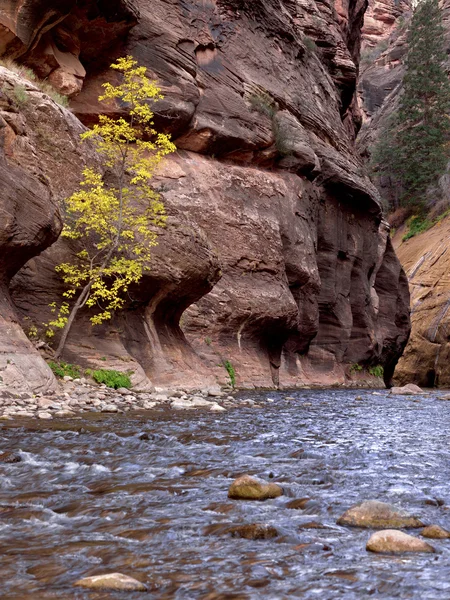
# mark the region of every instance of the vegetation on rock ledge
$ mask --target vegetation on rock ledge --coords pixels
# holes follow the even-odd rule
[[[449,156],[450,118],[450,85],[445,65],[447,57],[445,47],[445,32],[442,22],[442,14],[437,0],[422,0],[415,8],[408,34],[408,51],[406,61],[406,70],[403,80],[403,92],[400,97],[398,109],[387,124],[373,153],[373,165],[378,174],[389,178],[393,196],[390,200],[390,208],[395,210],[400,206],[408,207],[417,217],[415,224],[424,222],[427,208],[437,200],[426,197],[435,188],[441,175],[445,173]],[[410,236],[414,235],[414,229],[410,229]]]

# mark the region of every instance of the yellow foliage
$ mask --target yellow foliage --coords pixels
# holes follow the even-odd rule
[[[96,311],[91,318],[92,324],[99,324],[111,318],[113,312],[124,307],[127,293],[131,285],[137,283],[150,264],[151,250],[157,243],[158,228],[163,227],[166,220],[164,208],[159,196],[150,186],[150,180],[163,157],[176,149],[169,136],[155,131],[153,123],[153,114],[149,102],[161,99],[161,90],[146,75],[146,68],[141,66],[129,55],[110,66],[122,74],[123,82],[116,86],[109,83],[103,84],[104,92],[99,101],[104,102],[119,101],[128,105],[130,120],[100,115],[98,124],[81,135],[81,140],[91,140],[103,160],[103,166],[113,174],[113,185],[105,183],[102,171],[91,167],[85,168],[79,190],[66,200],[64,207],[66,217],[62,235],[84,245],[73,262],[62,263],[55,268],[68,286],[63,296],[70,300],[87,293],[77,310],[85,305]],[[68,319],[68,305],[66,301],[59,310],[56,318],[48,324],[50,329],[65,327]]]

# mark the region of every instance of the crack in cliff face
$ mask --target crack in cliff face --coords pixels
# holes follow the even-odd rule
[[[216,380],[226,382],[223,360],[230,360],[236,370],[239,386],[259,386],[346,383],[350,362],[385,365],[388,380],[408,335],[408,294],[402,282],[401,271],[383,227],[377,193],[363,171],[352,145],[359,119],[353,101],[363,3],[338,6],[339,17],[332,5],[311,0],[309,7],[293,0],[221,0],[187,1],[153,0],[151,7],[144,1],[136,2],[139,13],[128,3],[73,2],[62,23],[48,32],[58,49],[70,52],[88,71],[80,92],[72,101],[73,111],[86,123],[93,122],[100,110],[97,100],[103,82],[114,77],[107,66],[119,52],[132,54],[160,82],[165,98],[156,108],[156,125],[173,133],[179,152],[166,160],[155,181],[169,213],[168,227],[161,234],[150,269],[133,293],[126,310],[101,328],[91,330],[83,313],[68,339],[67,358],[84,366],[96,366],[104,355],[112,368],[135,370],[134,383],[199,387]],[[48,320],[48,304],[62,288],[53,267],[74,249],[61,239],[14,278],[13,298],[22,315],[40,323]],[[44,163],[43,170],[52,188],[59,187],[60,197],[73,191],[78,175],[77,167],[70,170],[70,181],[61,182],[53,164]],[[39,43],[22,55],[38,69],[47,65],[39,60]],[[73,149],[72,125],[61,133],[61,153],[69,139]],[[46,146],[43,133],[38,151],[42,159],[55,149]],[[112,47],[108,33],[122,38],[120,47]],[[110,107],[111,115],[127,114],[120,105]],[[13,147],[12,156],[19,163],[25,158]],[[94,59],[95,51],[104,53],[99,62]],[[45,117],[51,123],[51,109]]]

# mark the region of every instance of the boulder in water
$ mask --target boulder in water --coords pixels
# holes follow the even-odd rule
[[[446,539],[450,538],[450,532],[439,526],[440,525],[430,525],[424,528],[420,533],[423,537],[433,539]]]
[[[121,573],[112,573],[110,574],[106,574],[88,577],[78,580],[74,585],[90,589],[119,591],[147,591],[147,586],[135,579]]]
[[[410,383],[402,387],[392,387],[390,391],[391,394],[398,395],[415,395],[422,394],[424,393],[422,389],[418,386]]]
[[[244,475],[236,479],[231,485],[228,492],[228,497],[233,499],[252,500],[265,500],[275,498],[283,495],[283,489],[277,483],[268,483],[248,475]]]
[[[5,451],[7,452],[0,453],[0,463],[14,463],[21,462],[22,460],[21,456],[19,454],[11,452],[12,451]]]
[[[434,547],[420,539],[400,531],[387,529],[387,530],[379,531],[371,535],[365,548],[369,551],[379,553],[403,553],[412,552],[431,553],[435,552]]]
[[[307,497],[304,498],[296,499],[290,501],[286,504],[286,508],[291,509],[298,509],[303,510],[308,507],[309,502],[310,503],[311,499]]]
[[[369,528],[382,529],[391,529],[414,528],[422,527],[425,525],[416,517],[411,515],[405,511],[387,503],[374,500],[368,500],[355,505],[349,509],[337,520],[337,524],[345,526]]]
[[[258,524],[249,524],[232,527],[230,530],[232,537],[238,537],[246,539],[255,540],[263,540],[275,538],[279,535],[275,527],[269,525],[263,524]]]

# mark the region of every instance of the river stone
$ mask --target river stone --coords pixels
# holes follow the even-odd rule
[[[210,407],[210,411],[215,412],[226,412],[227,409],[217,403],[212,403],[214,404]]]
[[[450,538],[450,532],[446,530],[438,525],[429,525],[423,529],[420,533],[423,537],[434,539],[446,539]]]
[[[379,531],[371,535],[367,543],[366,548],[369,551],[379,553],[398,553],[415,552],[430,553],[435,552],[435,549],[429,544],[415,537],[400,531],[388,529],[388,530]]]
[[[418,386],[414,384],[408,384],[402,387],[392,387],[390,391],[391,394],[400,395],[415,395],[422,394],[424,393],[422,389]]]
[[[405,511],[387,503],[374,500],[368,500],[355,505],[349,509],[337,520],[337,524],[345,526],[369,528],[382,529],[390,529],[413,528],[423,527],[424,525],[419,519],[411,515]]]
[[[236,479],[231,485],[228,492],[228,497],[233,499],[252,500],[263,500],[275,498],[283,495],[283,489],[278,484],[265,482],[261,480],[248,475],[244,475]]]
[[[110,573],[112,574],[107,574],[88,577],[79,580],[73,585],[93,589],[120,591],[147,591],[147,586],[135,579],[121,573]]]
[[[14,453],[10,451],[7,451],[0,454],[0,463],[14,463],[21,462],[22,460],[21,456],[18,454]]]
[[[238,537],[251,540],[263,540],[275,538],[279,535],[277,529],[273,526],[262,524],[248,524],[234,527],[233,526],[230,530],[232,537]]]
[[[171,404],[171,409],[182,410],[200,408],[211,408],[215,403],[207,400],[199,396],[195,396],[188,399],[178,398],[174,400]]]
[[[107,404],[101,408],[101,412],[104,413],[117,413],[118,411],[118,407],[112,404]]]
[[[37,413],[37,417],[42,420],[52,420],[53,418],[52,414],[48,412],[44,411]]]
[[[304,498],[291,500],[286,504],[286,508],[291,509],[298,509],[302,510],[306,508],[311,499],[307,497]]]

